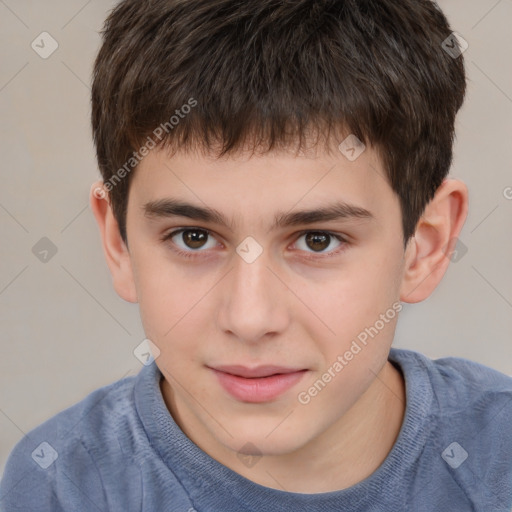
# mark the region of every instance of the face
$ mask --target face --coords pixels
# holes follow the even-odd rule
[[[206,451],[210,444],[228,450],[278,455],[296,451],[334,427],[370,387],[386,363],[395,328],[404,260],[400,202],[387,182],[377,153],[369,147],[354,161],[349,161],[341,152],[294,155],[285,152],[217,159],[177,152],[171,159],[165,152],[151,152],[133,175],[128,204],[127,236],[135,289],[146,335],[160,350],[156,362],[165,377],[164,392],[174,418],[187,435]],[[240,374],[244,369],[218,369],[229,364],[259,370],[260,379],[229,375],[229,371]],[[255,368],[269,365],[280,368]]]

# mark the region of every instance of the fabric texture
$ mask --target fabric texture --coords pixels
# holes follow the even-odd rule
[[[0,511],[61,512],[99,511],[122,512],[302,512],[364,511],[373,512],[512,512],[512,378],[475,362],[451,357],[433,360],[415,351],[392,348],[388,359],[403,372],[406,384],[406,411],[399,435],[387,458],[371,476],[345,490],[316,494],[299,494],[265,487],[253,482],[224,466],[204,452],[185,435],[166,408],[159,385],[162,375],[155,363],[143,367],[138,375],[125,378],[95,391],[78,403],[43,423],[21,439],[10,454],[0,485]]]

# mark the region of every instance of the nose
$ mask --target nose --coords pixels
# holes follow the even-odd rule
[[[221,292],[224,296],[220,303],[218,314],[219,325],[223,332],[231,334],[241,341],[248,343],[258,343],[265,337],[284,332],[289,324],[289,313],[287,306],[286,287],[280,279],[276,276],[277,272],[270,267],[270,263],[264,251],[255,261],[249,263],[237,254],[234,256],[233,267],[224,280],[224,286]]]

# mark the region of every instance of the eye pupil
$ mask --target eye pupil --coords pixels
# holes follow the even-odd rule
[[[188,230],[183,232],[183,239],[185,243],[191,248],[200,248],[205,243],[208,235],[204,232],[196,230]]]
[[[330,239],[330,235],[322,233],[311,232],[306,235],[306,242],[311,249],[315,251],[320,251],[324,249],[329,246]]]

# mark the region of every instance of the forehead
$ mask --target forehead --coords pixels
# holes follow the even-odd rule
[[[341,203],[354,207],[352,213],[358,208],[363,218],[365,211],[376,217],[383,215],[391,206],[397,206],[397,198],[389,185],[379,156],[373,148],[368,147],[353,161],[340,151],[335,152],[319,151],[297,154],[287,151],[274,151],[261,154],[240,153],[219,158],[206,154],[177,151],[170,156],[165,150],[151,151],[139,165],[132,179],[129,203],[135,203],[140,207],[171,199],[226,213],[231,219],[232,226],[237,223],[237,218],[247,215],[261,217],[271,213],[274,228],[281,213]]]

